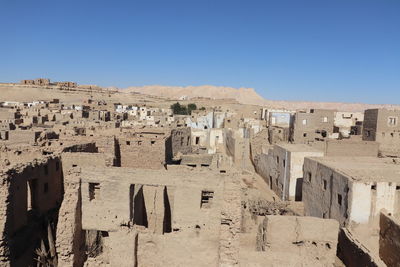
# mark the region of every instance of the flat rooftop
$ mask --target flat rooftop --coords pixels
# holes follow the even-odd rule
[[[400,183],[400,159],[387,158],[367,157],[311,157],[309,158],[321,164],[331,168],[345,176],[354,181],[377,182],[396,182]]]
[[[278,144],[280,145],[275,145],[282,148],[288,151],[293,152],[323,152],[323,150],[304,144]]]

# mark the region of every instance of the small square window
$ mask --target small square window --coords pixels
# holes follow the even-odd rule
[[[388,125],[393,126],[397,125],[397,118],[395,117],[389,117],[388,120]]]
[[[126,145],[130,145],[130,141],[126,141]]]
[[[212,203],[213,195],[214,197],[214,192],[212,191],[202,191],[201,194],[201,203],[200,207],[203,208],[210,208]]]
[[[100,195],[100,184],[98,183],[89,183],[89,199],[90,201],[96,199],[98,199]]]

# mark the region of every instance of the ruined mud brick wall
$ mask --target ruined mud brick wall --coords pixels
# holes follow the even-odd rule
[[[64,198],[59,213],[59,218],[57,226],[56,241],[56,247],[59,267],[67,267],[74,266],[78,267],[83,266],[86,255],[85,254],[85,234],[82,228],[81,197],[80,178],[74,173],[67,173],[64,177]]]
[[[74,88],[77,87],[77,83],[75,82],[56,82],[55,84],[60,87],[70,87]]]
[[[90,166],[95,167],[101,167],[103,168],[108,166],[112,166],[113,165],[108,165],[109,163],[109,159],[107,155],[102,153],[89,153],[83,152],[71,153],[67,152],[69,153],[62,153],[61,158],[62,158],[63,172],[65,173],[72,168],[79,166],[80,167],[86,167]]]
[[[220,173],[210,173],[206,171],[192,171],[184,167],[173,171],[157,170],[136,170],[128,168],[96,168],[83,168],[81,173],[82,185],[83,223],[85,229],[97,229],[106,231],[116,228],[121,224],[126,223],[133,219],[131,203],[139,193],[140,201],[147,203],[146,207],[147,213],[147,224],[150,229],[152,218],[158,213],[162,219],[165,210],[161,207],[165,205],[164,193],[168,198],[171,208],[173,228],[194,228],[193,221],[198,220],[198,224],[208,228],[219,225],[219,220],[210,225],[210,219],[205,214],[212,215],[219,218],[219,209],[221,205],[223,180]],[[212,209],[201,207],[202,191],[213,190],[213,196],[205,196],[212,199]],[[155,223],[152,231],[159,232],[163,229],[163,225]],[[154,206],[155,196],[160,199],[159,205]],[[212,182],[213,177],[218,180]]]
[[[344,156],[349,157],[353,156],[358,157],[377,157],[379,149],[379,143],[370,141],[358,141],[336,140],[327,140],[325,143],[325,156]]]
[[[290,130],[289,128],[285,128],[279,127],[269,126],[268,129],[268,140],[270,144],[287,143],[288,143],[290,136]]]
[[[106,155],[106,162],[107,166],[121,166],[121,161],[119,143],[117,139],[113,136],[101,136],[95,138],[95,143],[99,153]]]
[[[380,217],[380,228],[379,251],[379,255],[382,260],[389,266],[400,266],[400,220],[389,215],[385,213],[381,212]]]
[[[198,266],[199,262],[214,265],[219,259],[219,244],[225,177],[218,173],[211,173],[207,171],[195,171],[177,166],[169,170],[144,170],[125,168],[82,168],[80,176],[82,181],[82,223],[83,229],[90,229],[102,232],[106,241],[108,255],[104,255],[109,263],[118,260],[118,251],[125,250],[121,246],[120,237],[124,235],[124,241],[130,247],[136,247],[131,251],[137,251],[137,262],[138,266],[165,262],[172,266]],[[120,266],[134,266],[129,264],[135,259],[129,258],[127,263]],[[224,218],[233,219],[227,213]],[[139,235],[133,234],[136,228]],[[126,231],[132,233],[125,236]]]
[[[240,183],[237,176],[233,175],[229,175],[229,179],[225,179],[224,194],[224,200],[221,215],[220,243],[219,252],[219,262],[220,266],[239,266],[239,261],[240,239],[239,233],[241,232],[242,221],[241,198],[241,192]]]
[[[225,150],[228,156],[232,157],[234,163],[241,168],[250,170],[254,170],[253,164],[252,164],[250,156],[250,138],[243,138],[239,137],[235,131],[231,130],[226,130],[224,134],[225,142]]]
[[[257,238],[257,250],[269,253],[277,253],[282,252],[295,255],[301,255],[309,257],[313,259],[318,259],[322,265],[327,266],[335,262],[338,239],[339,224],[336,220],[315,218],[311,217],[268,215],[260,226]]]
[[[9,131],[9,136],[8,143],[12,143],[15,144],[19,143],[30,144],[34,144],[40,135],[41,132],[40,131],[20,130],[15,130],[13,131]]]
[[[149,169],[163,169],[171,158],[172,150],[171,139],[163,133],[146,134],[138,133],[131,136],[122,136],[118,138],[120,154],[121,156],[121,167],[125,167]]]
[[[0,243],[0,258],[4,262],[14,263],[19,262],[26,262],[32,259],[33,248],[31,243],[25,240],[30,240],[35,243],[35,238],[37,238],[37,233],[32,231],[31,227],[38,227],[28,220],[33,212],[37,216],[41,216],[53,209],[57,208],[61,203],[63,195],[62,172],[60,158],[53,156],[47,156],[24,164],[20,164],[3,171],[0,175],[2,179],[0,210],[2,211],[1,224],[1,233],[2,239]]]
[[[357,267],[362,266],[373,267],[377,267],[386,266],[379,257],[373,255],[371,251],[370,251],[357,240],[353,236],[350,231],[345,228],[341,228],[339,235],[338,256],[344,264],[348,267]]]
[[[177,128],[171,130],[171,135],[172,149],[173,157],[177,156],[178,153],[184,154],[184,155],[192,152],[191,139],[191,128]]]

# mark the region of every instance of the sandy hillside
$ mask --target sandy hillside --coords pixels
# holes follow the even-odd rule
[[[396,105],[352,103],[320,102],[288,101],[276,101],[264,99],[252,88],[239,88],[211,86],[212,85],[182,87],[153,85],[155,86],[131,87],[120,90],[122,92],[135,92],[149,95],[162,96],[174,99],[180,99],[183,97],[191,98],[198,97],[206,97],[214,99],[220,99],[229,98],[234,99],[243,104],[264,105],[268,107],[279,108],[284,108],[293,110],[302,109],[318,108],[327,109],[333,109],[345,111],[362,111],[366,109],[377,108],[400,109],[400,106]]]
[[[105,93],[98,93],[78,92],[59,90],[53,90],[38,88],[30,88],[24,87],[0,85],[0,101],[22,101],[49,100],[55,98],[62,99],[64,103],[75,102],[81,102],[91,97],[106,100],[124,103],[145,103],[148,105],[169,106],[171,101],[176,101],[184,97],[191,98],[204,97],[217,100],[207,102],[211,105],[216,104],[223,99],[233,99],[242,104],[247,104],[258,105],[273,108],[284,108],[292,110],[302,109],[317,108],[333,109],[345,111],[361,111],[371,108],[377,108],[400,109],[398,105],[377,105],[358,103],[309,102],[293,101],[276,101],[264,99],[251,88],[239,88],[239,89],[228,87],[206,86],[173,87],[167,86],[158,86],[132,87],[125,89],[120,89],[119,92],[111,94]]]
[[[243,104],[248,104],[263,105],[266,100],[256,93],[254,89],[250,88],[240,88],[238,89],[230,87],[225,87],[208,85],[200,86],[177,87],[173,86],[165,86],[155,85],[153,86],[133,87],[129,87],[125,89],[122,89],[122,91],[127,92],[134,92],[146,94],[151,95],[164,96],[170,98],[179,99],[182,97],[192,98],[197,97],[206,97],[216,99],[224,99],[231,98],[236,100]]]

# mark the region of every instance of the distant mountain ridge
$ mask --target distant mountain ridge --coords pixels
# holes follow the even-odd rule
[[[179,99],[185,97],[189,99],[199,97],[205,97],[215,99],[234,99],[241,103],[245,104],[249,104],[264,105],[265,99],[256,93],[256,91],[252,88],[238,88],[238,89],[230,87],[216,86],[209,85],[180,87],[178,86],[171,86],[151,85],[153,86],[134,87],[130,87],[121,90],[124,92],[133,92],[151,95],[162,96],[175,99]]]
[[[344,111],[362,111],[366,109],[379,108],[396,109],[400,109],[400,105],[382,104],[347,103],[333,102],[320,102],[298,101],[277,101],[264,99],[252,88],[236,88],[210,85],[181,87],[176,86],[149,85],[151,86],[141,86],[129,87],[124,89],[120,89],[121,92],[132,92],[156,96],[161,96],[176,99],[181,99],[185,98],[189,99],[199,97],[205,97],[213,99],[234,99],[243,104],[261,105],[273,108],[283,108],[292,110],[316,108],[321,109],[332,109]]]

